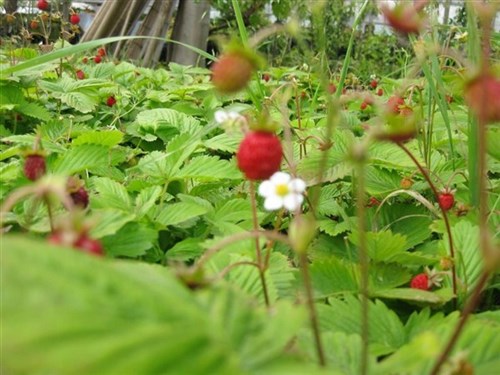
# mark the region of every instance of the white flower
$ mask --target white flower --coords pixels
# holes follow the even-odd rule
[[[298,178],[292,179],[289,174],[282,172],[277,172],[272,175],[270,179],[265,181],[259,186],[258,193],[261,196],[265,198],[264,204],[264,208],[270,211],[279,209],[283,207],[290,211],[295,211],[302,203],[304,199],[303,195],[306,185],[304,181]]]
[[[237,112],[231,111],[219,110],[215,112],[214,117],[215,121],[223,127],[227,131],[231,131],[236,129],[240,129],[246,126],[246,118]]]

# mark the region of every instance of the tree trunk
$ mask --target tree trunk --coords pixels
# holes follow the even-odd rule
[[[138,20],[149,0],[122,0],[118,1],[112,0],[106,0],[101,6],[94,20],[82,39],[82,42],[113,36],[127,34],[130,28]],[[130,18],[126,16],[130,14]]]
[[[5,0],[4,3],[4,7],[7,14],[11,14],[15,12],[17,10],[18,6],[18,0]]]
[[[165,1],[167,0],[155,0],[160,3],[160,8],[157,14],[156,19],[153,30],[152,36],[165,38],[167,33],[173,8],[174,0]],[[165,43],[161,41],[155,40],[149,40],[145,52],[143,60],[143,66],[153,67],[158,61],[163,47]]]
[[[207,38],[208,38],[210,18],[210,1],[181,0],[175,22],[172,39],[201,49],[206,51]],[[195,52],[177,44],[171,44],[169,51],[168,61],[186,65],[204,65],[204,59]]]

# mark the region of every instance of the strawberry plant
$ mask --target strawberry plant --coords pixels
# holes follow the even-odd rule
[[[481,39],[484,50],[473,55],[474,42],[467,48],[440,48],[440,34],[432,32],[433,6],[424,0],[381,10],[395,30],[406,35],[413,50],[401,79],[375,72],[372,79],[355,76],[355,37],[351,38],[341,68],[328,70],[326,44],[317,51],[290,28],[278,29],[295,39],[305,64],[292,67],[263,65],[257,50],[275,28],[247,37],[239,2],[232,3],[241,32],[208,69],[170,63],[167,67],[145,68],[124,60],[109,61],[118,36],[72,46],[57,44],[51,52],[2,44],[0,82],[0,195],[2,298],[2,368],[9,373],[335,374],[495,374],[499,365],[499,203],[500,139],[497,111],[498,60],[491,58],[487,48],[499,35],[489,28],[495,4],[468,2],[468,36]],[[355,36],[368,9],[368,0],[357,8],[352,30]],[[320,8],[315,10],[313,30],[323,30]]]

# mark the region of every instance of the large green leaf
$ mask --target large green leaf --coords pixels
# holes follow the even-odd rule
[[[92,201],[92,206],[100,208],[112,208],[129,212],[131,208],[131,203],[130,198],[126,189],[123,185],[106,177],[101,177],[97,178],[93,178],[92,181],[94,187],[98,194]]]
[[[130,222],[125,225],[116,233],[102,238],[102,242],[107,255],[119,256],[136,257],[145,254],[147,250],[151,249],[158,236],[158,232],[157,231],[146,226],[135,222]]]
[[[56,160],[54,168],[54,173],[70,175],[89,169],[103,165],[108,165],[108,158],[109,150],[106,146],[91,144],[83,144],[85,145],[76,146],[72,148],[67,152],[62,155]]]
[[[175,178],[190,178],[204,180],[236,179],[241,178],[241,174],[238,170],[235,165],[225,160],[221,160],[217,157],[211,156],[201,156],[192,159],[191,161],[176,174]]]

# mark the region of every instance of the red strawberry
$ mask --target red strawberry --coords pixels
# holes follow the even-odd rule
[[[413,277],[410,284],[411,288],[416,289],[425,290],[429,290],[430,288],[429,278],[427,274],[425,273],[420,273]]]
[[[76,192],[69,193],[75,206],[82,207],[80,208],[85,208],[88,206],[89,202],[89,197],[88,193],[85,189],[84,187],[80,187]]]
[[[370,83],[370,87],[373,89],[376,89],[378,85],[378,84],[377,80],[373,79]]]
[[[266,82],[268,82],[271,78],[269,74],[268,73],[264,73],[262,76],[262,79]]]
[[[114,96],[111,96],[107,98],[106,105],[110,107],[114,106],[116,103],[117,102]]]
[[[270,177],[279,170],[283,153],[281,142],[279,138],[273,133],[261,131],[252,131],[247,133],[240,145],[236,155],[238,166],[240,170],[244,173],[247,179],[252,180],[259,180],[266,179]]]
[[[70,16],[70,23],[74,25],[76,25],[80,23],[80,16],[77,14],[75,13]]]
[[[391,113],[396,114],[400,113],[401,107],[405,105],[404,99],[398,95],[394,95],[389,98],[386,104],[387,111]]]
[[[88,253],[95,255],[100,256],[104,255],[104,250],[102,244],[98,240],[90,238],[85,234],[84,234],[74,243],[74,247]]]
[[[412,3],[401,2],[391,9],[387,6],[383,6],[381,9],[389,25],[399,32],[407,34],[414,33],[419,33],[419,32],[423,25],[423,17],[418,11],[417,7]]]
[[[378,199],[372,196],[372,197],[369,198],[367,203],[366,206],[368,207],[372,207],[379,206],[381,203]]]
[[[49,4],[47,0],[38,0],[37,4],[37,8],[43,11],[47,10],[49,8]]]
[[[97,55],[101,56],[102,57],[106,56],[106,51],[105,49],[101,47],[101,49],[100,47],[97,51]]]
[[[33,154],[28,154],[25,159],[24,168],[24,174],[29,180],[34,181],[38,179],[44,175],[46,171],[46,166],[45,157],[40,154],[35,153]]]
[[[376,94],[379,96],[383,96],[383,90],[384,89],[380,88],[378,89]]]
[[[97,64],[101,63],[102,59],[103,58],[99,55],[96,55],[94,58],[94,62]]]
[[[402,189],[409,189],[411,188],[413,184],[413,180],[409,177],[405,177],[401,180],[400,185]]]
[[[446,189],[439,193],[438,197],[439,205],[443,211],[449,211],[454,205],[455,201],[453,191],[449,190],[450,189]]]
[[[229,52],[229,53],[222,55],[219,60],[212,65],[212,82],[216,89],[222,93],[234,93],[244,88],[250,80],[255,67],[253,63],[245,55],[235,52]]]
[[[473,79],[466,85],[464,98],[466,102],[478,118],[481,121],[486,124],[500,121],[500,79],[499,79],[487,73]]]
[[[368,103],[365,101],[363,101],[360,106],[361,111],[362,110],[364,110],[368,107]]]
[[[337,88],[335,84],[331,83],[329,83],[328,87],[328,91],[330,94],[334,94],[337,90]]]
[[[78,70],[77,69],[76,74],[77,79],[81,80],[85,79],[85,74],[82,70]]]
[[[37,30],[39,27],[39,22],[37,20],[33,19],[34,20],[31,20],[30,24],[30,28],[34,30]]]

